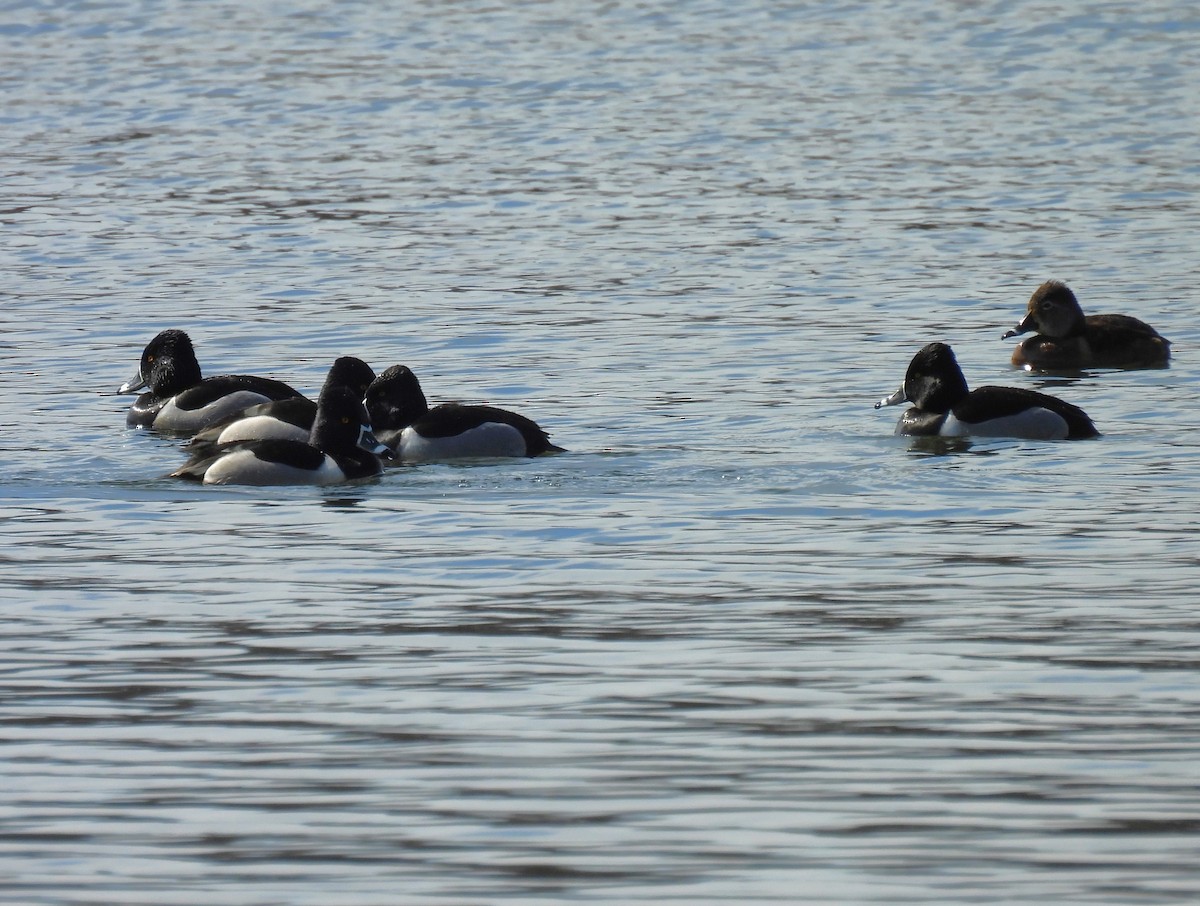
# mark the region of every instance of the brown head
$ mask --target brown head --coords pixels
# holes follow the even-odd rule
[[[1085,317],[1074,294],[1066,284],[1056,279],[1045,282],[1034,291],[1028,302],[1026,315],[1016,327],[1003,335],[1005,339],[1034,330],[1040,335],[1060,339],[1082,332],[1085,324]]]

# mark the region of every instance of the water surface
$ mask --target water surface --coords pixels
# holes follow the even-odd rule
[[[8,900],[40,904],[713,903],[1194,903],[1200,896],[1195,854],[1200,810],[1195,417],[1197,12],[1186,3],[800,4],[573,4],[21,4],[5,12],[0,340],[7,365],[0,388],[0,598],[5,604],[0,681],[0,888]],[[536,417],[570,453],[532,461],[397,468],[375,482],[330,490],[198,488],[163,477],[181,461],[177,441],[124,428],[124,398],[109,396],[162,327],[188,329],[207,373],[256,371],[314,390],[338,354],[412,366],[432,400],[490,401]],[[969,381],[1044,388],[1087,409],[1104,437],[1071,445],[999,440],[934,448],[891,436],[896,410],[873,411],[923,343],[952,342]],[[1051,276],[1069,281],[1088,310],[1138,314],[1175,342],[1171,369],[1048,377],[1011,371],[1004,341],[1034,286]]]

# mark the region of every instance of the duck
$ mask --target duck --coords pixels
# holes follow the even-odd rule
[[[212,449],[219,444],[243,440],[288,439],[307,442],[310,436],[318,404],[302,395],[285,399],[258,403],[227,416],[194,435],[185,446],[194,453]],[[337,385],[350,387],[361,401],[376,375],[364,360],[351,356],[342,356],[335,360],[326,376],[322,390]]]
[[[1035,290],[1028,301],[1027,313],[1017,326],[1002,335],[1004,340],[1036,329],[1037,334],[1020,342],[1012,353],[1012,365],[1028,370],[1079,370],[1091,368],[1133,369],[1167,367],[1170,356],[1170,342],[1149,325],[1133,316],[1118,314],[1085,315],[1073,291],[1060,280],[1047,280]]]
[[[118,394],[130,394],[149,387],[131,406],[127,415],[127,426],[150,428],[163,433],[193,434],[221,419],[248,406],[271,400],[280,400],[302,396],[296,390],[283,382],[263,377],[244,375],[226,375],[203,378],[191,339],[184,330],[168,329],[159,333],[143,350],[137,373],[118,389]]]
[[[1023,388],[987,386],[970,391],[951,347],[945,343],[933,342],[920,349],[911,361],[900,389],[875,404],[875,409],[907,402],[915,404],[901,415],[895,430],[896,435],[958,437],[1007,437],[1040,440],[1080,439],[1098,437],[1099,433],[1088,415],[1081,409],[1056,397]]]
[[[379,439],[398,454],[399,461],[405,463],[440,461],[466,458],[535,457],[547,453],[567,452],[550,442],[547,433],[532,420],[520,414],[492,406],[446,403],[430,408],[417,377],[406,365],[395,365],[385,370],[371,385],[364,400]]]
[[[170,477],[212,484],[231,484],[260,486],[297,485],[327,486],[378,476],[383,471],[380,457],[391,458],[396,455],[373,435],[365,406],[353,390],[343,385],[324,389],[318,400],[316,417],[307,442],[278,438],[232,442],[217,445],[214,451],[203,451],[192,456],[185,465],[171,473]]]

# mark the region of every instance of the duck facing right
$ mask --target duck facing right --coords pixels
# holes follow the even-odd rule
[[[534,457],[549,453],[564,453],[564,449],[550,442],[547,432],[531,419],[517,413],[491,406],[446,403],[430,408],[418,379],[408,366],[396,365],[385,370],[369,387],[364,401],[374,428],[382,442],[396,451],[401,462],[408,463],[452,460],[465,458]]]

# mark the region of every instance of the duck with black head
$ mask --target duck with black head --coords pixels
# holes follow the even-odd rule
[[[1149,325],[1133,316],[1118,314],[1085,315],[1074,293],[1065,283],[1051,279],[1039,286],[1028,300],[1026,316],[1002,337],[1006,339],[1036,330],[1036,334],[1020,342],[1012,353],[1012,365],[1028,370],[1075,371],[1092,368],[1132,369],[1167,367],[1170,356],[1170,342]]]
[[[951,348],[947,344],[934,342],[924,346],[911,360],[903,383],[898,391],[876,403],[875,409],[911,401],[914,405],[902,414],[895,428],[896,435],[958,437],[1007,437],[1040,440],[1080,439],[1096,437],[1099,433],[1091,420],[1083,410],[1054,396],[1022,388],[987,386],[970,390]]]
[[[281,400],[273,400],[248,407],[216,422],[193,436],[186,446],[191,452],[200,452],[220,444],[241,440],[253,440],[274,438],[308,441],[317,412],[317,403],[304,397],[298,396]],[[376,376],[368,364],[357,357],[344,356],[337,359],[327,373],[322,391],[336,385],[349,387],[361,400]]]
[[[534,457],[547,453],[563,453],[564,449],[551,443],[547,432],[531,419],[511,411],[491,406],[447,403],[430,408],[417,377],[407,366],[397,365],[386,369],[369,388],[365,400],[372,422],[381,440],[399,454],[399,461],[409,463],[474,458],[513,457]]]
[[[146,427],[165,433],[192,434],[233,413],[257,403],[301,396],[298,392],[283,382],[267,378],[247,375],[226,375],[203,378],[191,339],[183,330],[167,329],[158,334],[143,350],[137,373],[117,391],[125,395],[149,387],[131,406],[127,416],[127,426]]]
[[[253,440],[219,444],[211,451],[202,451],[192,456],[184,466],[170,474],[174,477],[211,484],[231,484],[264,486],[287,485],[331,485],[377,476],[382,472],[381,457],[394,458],[394,453],[374,437],[366,410],[360,398],[348,387],[335,385],[322,391],[308,442],[285,439]]]

